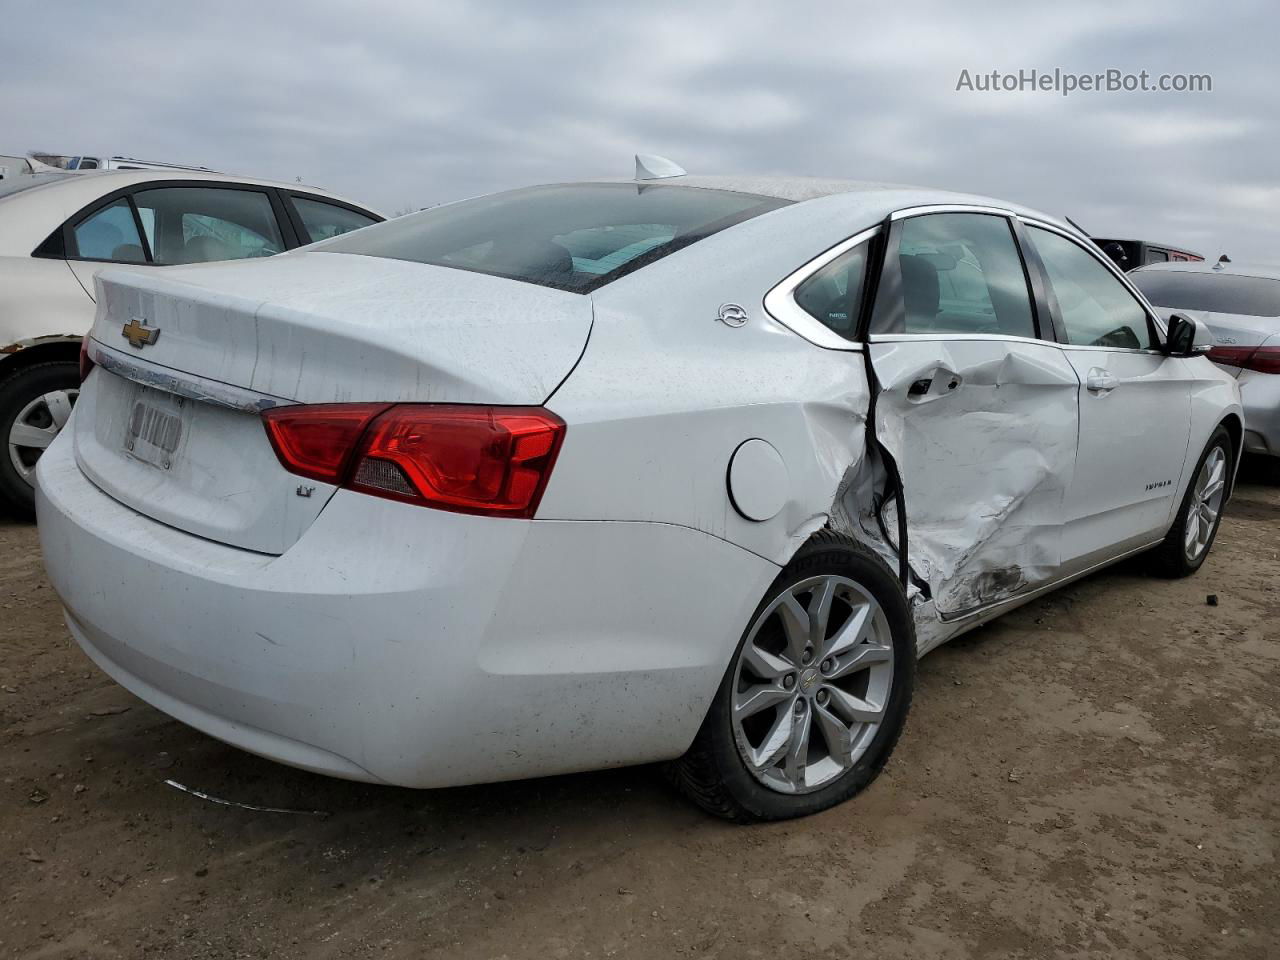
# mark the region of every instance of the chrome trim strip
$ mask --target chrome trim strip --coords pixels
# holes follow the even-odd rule
[[[999,215],[1008,218],[1016,216],[1015,212],[1009,209],[1000,207],[974,204],[931,204],[902,208],[895,211],[890,215],[890,220],[895,221],[911,217],[940,213],[973,213]]]
[[[1090,345],[1076,345],[1046,339],[999,334],[955,334],[944,332],[919,333],[871,334],[868,339],[871,343],[958,341],[993,341],[1023,343],[1054,347],[1060,350],[1114,352],[1121,350],[1127,353],[1165,357],[1163,351],[1151,349],[1135,349]]]
[[[183,397],[230,409],[256,414],[276,406],[293,405],[295,401],[279,398],[140,360],[90,338],[87,343],[88,354],[95,364],[116,375],[134,382]]]
[[[1000,334],[962,334],[939,331],[940,332],[919,333],[870,334],[868,340],[873,343],[959,341],[1008,341],[1046,346],[1059,347],[1065,346],[1056,341],[1032,337]]]
[[[1105,346],[1081,344],[1060,343],[1056,344],[1065,350],[1074,351],[1097,351],[1111,353],[1122,352],[1128,354],[1160,356],[1167,357],[1164,351],[1148,348],[1130,348],[1114,346]]]
[[[1017,594],[984,606],[952,614],[936,614],[942,623],[960,624],[973,618],[982,618],[979,622],[965,626],[975,626],[1045,593],[1057,589],[1125,559],[1153,548],[1163,542],[1163,537],[1150,543],[1129,550],[1110,558],[1091,565],[1079,571],[1037,587],[1025,593]]]
[[[849,250],[869,240],[880,232],[882,226],[876,225],[840,242],[804,264],[787,276],[766,293],[763,303],[766,313],[775,321],[810,342],[823,348],[852,352],[861,352],[862,343],[848,340],[826,327],[797,304],[794,298],[795,289],[813,274]]]

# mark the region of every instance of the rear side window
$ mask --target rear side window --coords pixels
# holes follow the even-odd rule
[[[379,221],[373,217],[355,211],[348,208],[305,197],[294,195],[291,199],[308,235],[309,240],[313,242],[332,238],[370,225]]]
[[[793,296],[799,306],[832,331],[849,340],[856,340],[856,330],[868,259],[868,243],[862,243],[841,255],[806,279],[795,291]]]
[[[1280,317],[1280,281],[1266,278],[1205,273],[1153,271],[1132,273],[1129,278],[1153,304],[1175,310],[1190,310],[1264,317]]]
[[[325,242],[321,250],[412,261],[499,276],[584,294],[732,225],[785,205],[786,201],[733,192],[658,184],[570,184],[522,189],[442,206],[378,225],[351,236]]]
[[[1146,310],[1115,276],[1081,246],[1056,233],[1036,227],[1029,227],[1028,231],[1043,263],[1060,312],[1068,344],[1133,349],[1147,349],[1153,346]]]
[[[96,212],[80,222],[73,230],[78,255],[81,259],[114,261],[132,263],[146,263],[146,257],[127,198],[122,198]]]
[[[899,284],[886,284],[877,302],[871,333],[946,334],[979,334],[1036,338],[1036,328],[1027,279],[1009,221],[1003,216],[979,214],[932,214],[906,219],[902,224],[897,257]]]
[[[192,187],[165,187],[139,191],[133,195],[156,264],[183,264],[271,256],[285,248],[269,195],[259,191],[236,189]]]

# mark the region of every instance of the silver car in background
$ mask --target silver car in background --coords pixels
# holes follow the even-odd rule
[[[1131,272],[1128,276],[1152,304],[1167,316],[1174,311],[1200,318],[1212,329],[1215,343],[1209,357],[1238,378],[1245,414],[1245,451],[1280,458],[1280,266],[1227,263],[1170,263],[1146,266]]]

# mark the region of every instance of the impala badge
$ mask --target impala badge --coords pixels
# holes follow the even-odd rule
[[[732,328],[738,328],[746,324],[748,320],[747,312],[742,306],[732,303],[727,303],[720,306],[716,319]]]
[[[140,349],[145,346],[155,344],[160,334],[160,329],[146,326],[146,322],[143,318],[131,317],[130,321],[122,326],[122,335],[134,347]]]

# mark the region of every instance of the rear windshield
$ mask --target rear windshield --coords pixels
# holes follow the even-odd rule
[[[316,245],[311,249],[413,261],[515,279],[571,292],[586,293],[732,225],[785,205],[787,201],[734,192],[655,184],[571,184],[528,188],[454,203],[381,224]]]
[[[1138,272],[1128,275],[1132,281],[1153,304],[1170,309],[1201,311],[1262,317],[1280,317],[1280,281],[1259,277],[1168,271]]]

